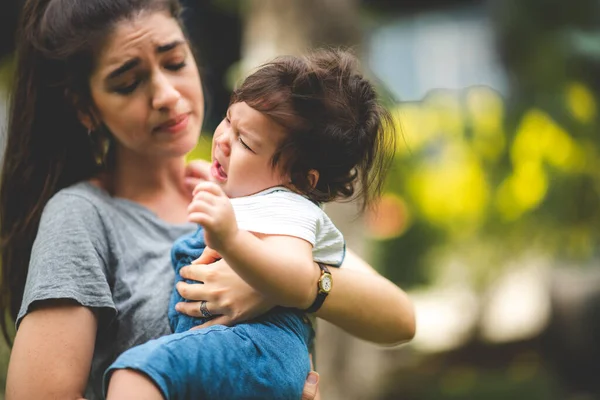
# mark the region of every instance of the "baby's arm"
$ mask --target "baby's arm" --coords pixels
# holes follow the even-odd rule
[[[238,229],[238,233],[219,252],[235,272],[250,285],[265,295],[271,298],[274,303],[284,306],[306,308],[310,307],[317,295],[317,284],[320,274],[320,270],[312,260],[312,245],[304,240],[295,237],[276,235],[258,235]]]
[[[189,220],[204,226],[206,244],[220,253],[234,271],[249,284],[272,300],[275,304],[297,307],[302,304],[307,309],[315,299],[320,271],[312,260],[312,246],[309,242],[295,237],[279,235],[259,235],[238,229],[233,209],[230,201],[219,186],[211,182],[205,182],[198,185],[194,193],[194,198],[189,208]]]

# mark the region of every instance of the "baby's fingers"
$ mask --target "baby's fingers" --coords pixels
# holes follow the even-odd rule
[[[213,226],[214,220],[212,217],[205,213],[199,212],[193,212],[188,215],[188,221],[196,224],[200,225],[206,229],[207,229]]]
[[[224,193],[220,186],[213,182],[207,181],[203,182],[199,182],[194,189],[194,196],[199,193],[202,192],[207,192],[212,194],[216,196],[222,196]]]
[[[190,214],[196,212],[211,214],[211,211],[213,207],[213,205],[209,203],[202,200],[198,200],[194,199],[189,205],[187,210],[189,215]]]

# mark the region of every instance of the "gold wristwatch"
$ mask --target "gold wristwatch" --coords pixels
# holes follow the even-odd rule
[[[332,288],[333,282],[332,276],[327,266],[321,263],[317,263],[321,271],[321,275],[318,281],[317,285],[317,289],[318,289],[316,298],[312,305],[308,309],[304,310],[309,313],[314,313],[321,307]]]

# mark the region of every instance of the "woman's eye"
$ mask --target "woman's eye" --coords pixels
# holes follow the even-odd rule
[[[139,84],[139,80],[135,80],[132,84],[125,86],[118,87],[115,89],[115,93],[116,92],[123,95],[127,95],[131,93],[136,89]]]
[[[165,68],[172,71],[177,71],[181,69],[186,66],[186,62],[184,61],[176,64],[168,65]]]

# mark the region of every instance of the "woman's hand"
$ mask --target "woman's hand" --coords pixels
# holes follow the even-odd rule
[[[186,167],[185,174],[185,183],[186,187],[189,191],[191,197],[195,187],[200,183],[206,181],[210,181],[210,171],[211,163],[207,161],[203,160],[193,160],[188,163]]]
[[[275,305],[259,292],[255,290],[237,275],[227,264],[224,260],[220,260],[220,255],[212,249],[207,247],[200,258],[196,260],[189,266],[183,267],[180,271],[181,276],[186,279],[203,282],[205,284],[188,284],[184,282],[178,282],[177,289],[183,298],[192,301],[179,303],[176,307],[177,311],[193,317],[202,317],[200,310],[200,301],[205,300],[208,311],[212,314],[219,316],[196,328],[203,328],[217,324],[231,325],[254,318],[265,313]]]
[[[305,382],[303,389],[301,400],[320,400],[320,394],[318,386],[319,376],[317,372],[311,371],[308,376]],[[311,362],[311,368],[312,366],[312,360]]]

